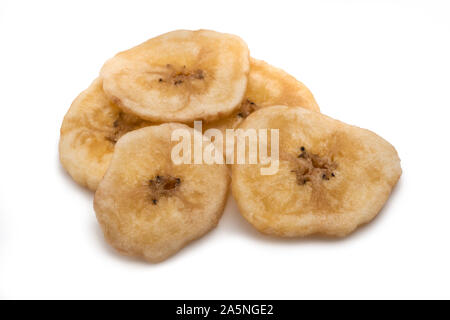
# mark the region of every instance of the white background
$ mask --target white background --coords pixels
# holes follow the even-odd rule
[[[0,6],[0,298],[236,298],[450,298],[450,170],[448,166],[450,155],[450,7],[445,1],[230,1],[72,1],[2,1]],[[247,41],[252,55],[284,69],[302,81],[313,91],[324,114],[375,131],[393,144],[400,154],[404,174],[385,208],[374,221],[344,240],[329,240],[317,238],[282,240],[259,235],[240,215],[231,199],[218,228],[161,264],[153,265],[117,255],[104,241],[92,208],[93,194],[73,183],[58,162],[57,146],[62,118],[76,95],[90,84],[107,58],[156,35],[179,28],[192,29],[205,28],[237,34]]]

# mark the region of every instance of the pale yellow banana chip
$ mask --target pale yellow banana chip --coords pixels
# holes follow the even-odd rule
[[[250,114],[254,111],[264,107],[277,105],[294,106],[298,106],[310,110],[320,112],[319,107],[310,90],[302,83],[281,69],[274,67],[263,61],[252,58],[250,60],[250,70],[248,80],[247,89],[244,98],[239,107],[232,115],[215,121],[204,124],[204,130],[215,128],[225,132],[226,129],[234,129]]]
[[[75,99],[64,119],[62,124],[59,148],[60,160],[63,166],[77,183],[90,189],[95,190],[98,184],[103,177],[109,164],[112,155],[114,150],[114,146],[118,139],[124,134],[129,131],[150,125],[150,122],[145,121],[131,115],[127,114],[110,102],[104,93],[102,87],[102,80],[96,79],[92,84]]]
[[[257,229],[266,234],[287,237],[305,236],[312,234],[319,234],[344,237],[360,225],[368,222],[375,217],[384,205],[401,174],[400,160],[394,147],[373,132],[343,123],[318,113],[299,108],[292,108],[284,106],[275,106],[259,110],[250,115],[241,125],[240,129],[279,129],[279,143],[280,161],[278,173],[271,175],[261,175],[260,168],[265,165],[232,165],[232,191],[242,215]]]
[[[216,226],[224,209],[230,177],[226,166],[215,164],[174,164],[171,157],[172,149],[177,143],[171,141],[171,134],[178,129],[185,129],[192,135],[194,130],[185,125],[170,123],[157,126],[152,126],[131,132],[123,136],[116,145],[111,164],[95,195],[94,206],[98,220],[103,230],[106,240],[120,252],[127,255],[141,257],[151,262],[159,262],[174,254],[188,243],[200,237]],[[203,149],[212,144],[204,142]]]
[[[199,119],[204,120],[213,120],[231,114],[239,105],[245,93],[249,68],[249,53],[246,44],[237,36],[205,30],[194,31],[178,30],[151,39],[133,48],[118,54],[106,62],[102,69],[101,74],[104,89],[108,96],[124,110],[148,120],[163,122],[188,122]]]

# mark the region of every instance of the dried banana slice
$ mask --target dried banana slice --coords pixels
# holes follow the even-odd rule
[[[279,129],[279,154],[280,160],[278,172],[273,175],[260,175],[260,169],[264,165],[232,165],[232,190],[242,214],[255,228],[266,234],[287,237],[293,237],[317,234],[336,236],[345,236],[360,225],[368,222],[375,217],[384,205],[401,174],[400,160],[394,147],[373,132],[345,124],[316,112],[312,112],[301,108],[291,108],[284,106],[273,106],[256,111],[241,124],[240,129]],[[270,149],[273,141],[269,141]]]
[[[105,63],[102,69],[101,74],[104,89],[108,96],[123,109],[144,119],[165,122],[175,121],[187,123],[194,120],[212,120],[231,114],[239,105],[242,100],[246,88],[249,69],[249,52],[246,44],[237,36],[205,30],[194,31],[178,30],[151,39],[131,49],[120,53]]]
[[[171,141],[171,133],[180,128],[193,135],[194,130],[182,124],[169,123],[137,130],[124,135],[117,143],[111,164],[95,195],[94,206],[98,220],[103,230],[106,240],[122,254],[141,257],[151,262],[159,262],[169,257],[193,240],[200,237],[216,226],[224,209],[230,177],[226,166],[215,164],[173,164],[171,157],[172,149],[177,143]],[[204,142],[203,150],[212,144]]]
[[[239,107],[231,116],[204,124],[204,130],[215,128],[223,132],[227,129],[234,129],[250,114],[255,110],[269,106],[279,105],[292,106],[299,106],[306,109],[319,112],[319,107],[310,90],[302,83],[284,71],[270,65],[263,61],[252,58],[250,60],[250,70],[248,78],[247,89],[244,98]]]
[[[123,112],[116,106],[110,102],[104,93],[102,87],[102,80],[96,79],[92,84],[75,99],[64,119],[61,129],[59,148],[60,160],[63,166],[76,182],[83,186],[95,191],[99,182],[104,176],[114,150],[114,146],[118,139],[126,132],[150,125],[150,122],[145,121]]]

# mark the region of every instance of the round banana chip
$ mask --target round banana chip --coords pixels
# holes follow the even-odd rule
[[[117,144],[110,166],[95,195],[94,206],[98,220],[103,230],[106,240],[122,254],[141,257],[151,262],[159,262],[174,254],[188,243],[202,236],[217,225],[225,205],[230,177],[226,166],[217,164],[173,164],[171,156],[172,150],[177,144],[170,139],[174,130],[180,129],[193,135],[194,130],[185,125],[170,123],[157,126],[152,126],[131,132],[122,137]],[[209,143],[204,142],[203,149],[213,146]]]
[[[239,107],[234,113],[227,117],[211,122],[205,124],[204,130],[215,128],[225,132],[226,129],[234,129],[250,114],[254,111],[264,107],[277,105],[294,106],[299,106],[306,109],[319,112],[319,107],[310,90],[302,83],[284,71],[270,65],[263,61],[252,58],[250,60],[250,70],[248,80],[247,89],[244,98]]]
[[[194,31],[178,30],[151,39],[131,49],[120,53],[105,63],[102,69],[103,87],[108,96],[124,110],[145,119],[163,122],[189,122],[195,120],[212,120],[231,114],[239,105],[245,93],[249,68],[249,52],[246,44],[237,36],[205,30]]]
[[[274,175],[261,175],[261,168],[267,166],[263,164],[251,165],[232,165],[232,191],[242,214],[256,229],[266,234],[287,237],[304,236],[314,234],[337,236],[345,236],[362,224],[368,222],[375,217],[384,205],[401,174],[400,160],[394,147],[373,132],[345,124],[316,112],[312,112],[301,108],[292,108],[284,106],[275,106],[259,110],[250,115],[241,125],[240,129],[279,129],[279,142],[276,138],[268,141],[268,151],[274,142],[279,144],[279,168]]]
[[[114,150],[114,146],[118,139],[126,132],[150,125],[150,122],[144,121],[134,116],[124,113],[116,106],[110,102],[104,93],[102,87],[102,80],[96,79],[92,84],[75,99],[65,117],[61,129],[59,148],[60,160],[63,166],[77,183],[90,189],[95,191],[100,181],[103,177],[108,166]]]

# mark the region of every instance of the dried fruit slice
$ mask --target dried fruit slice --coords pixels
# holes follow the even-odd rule
[[[114,150],[114,146],[118,139],[124,134],[129,131],[150,125],[150,122],[145,121],[123,112],[116,106],[110,102],[104,93],[102,87],[102,80],[96,79],[92,84],[75,99],[65,117],[61,129],[61,133],[59,146],[60,160],[63,166],[77,183],[87,187],[92,190],[96,189],[98,184],[103,177],[109,164],[112,155]]]
[[[219,129],[223,132],[227,129],[234,129],[250,114],[255,110],[269,106],[279,105],[292,106],[299,106],[312,111],[319,111],[319,107],[314,98],[310,90],[302,83],[284,71],[270,65],[263,61],[251,58],[250,61],[250,70],[248,80],[247,89],[244,98],[239,107],[232,115],[212,122],[206,123],[204,127],[205,130],[213,128]]]
[[[400,160],[394,147],[377,135],[367,130],[345,124],[316,112],[312,112],[301,108],[291,108],[283,106],[275,106],[258,110],[247,118],[241,125],[241,129],[279,129],[279,148],[280,160],[278,173],[271,175],[260,175],[260,169],[264,165],[232,165],[232,190],[242,214],[253,226],[263,233],[286,237],[306,236],[312,234],[320,234],[336,236],[344,236],[353,231],[356,227],[373,219],[384,205],[401,174]],[[270,140],[268,151],[272,147]]]
[[[171,135],[174,130],[183,129],[193,135],[194,130],[185,125],[170,123],[140,129],[126,134],[117,143],[111,164],[95,195],[94,208],[107,241],[120,252],[127,255],[142,257],[151,262],[159,262],[172,255],[191,241],[202,236],[217,225],[224,209],[230,177],[226,165],[188,164],[175,165],[171,159],[171,152],[176,143],[171,141]],[[204,142],[203,149],[212,144]]]
[[[249,55],[247,46],[239,37],[206,30],[193,31],[177,30],[151,39],[131,49],[120,53],[105,63],[101,72],[104,90],[122,109],[145,119],[164,122],[176,121],[181,122],[189,122],[197,119],[212,120],[231,114],[238,106],[242,99],[246,89],[249,66]]]

